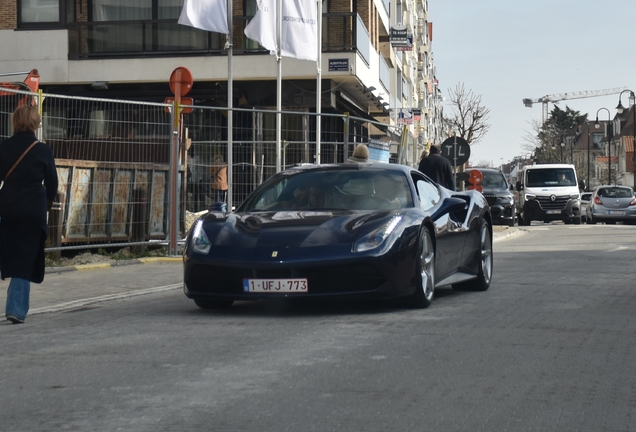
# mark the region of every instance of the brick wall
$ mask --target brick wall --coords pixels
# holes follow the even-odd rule
[[[328,46],[339,46],[345,44],[352,44],[353,40],[351,35],[353,20],[349,17],[330,17],[323,24],[323,41],[326,40]],[[323,10],[323,13],[351,13],[353,10],[353,0],[337,0],[328,2],[328,10]]]
[[[4,30],[9,29],[15,29],[17,26],[17,0],[0,0],[0,29]]]

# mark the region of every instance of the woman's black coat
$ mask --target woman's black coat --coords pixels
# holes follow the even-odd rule
[[[6,180],[0,192],[0,267],[2,279],[16,277],[39,283],[43,281],[45,268],[44,257],[44,246],[47,236],[47,200],[52,201],[57,193],[58,179],[53,154],[48,145],[38,142],[26,155]],[[22,154],[37,138],[33,132],[20,132],[0,143],[0,179],[4,179],[7,173]]]

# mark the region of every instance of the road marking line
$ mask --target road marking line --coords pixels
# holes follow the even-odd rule
[[[112,294],[89,298],[76,300],[45,307],[31,309],[29,312],[30,315],[45,313],[59,312],[74,309],[88,305],[113,300],[120,299],[171,290],[181,288],[183,287],[183,283],[169,285],[149,288],[127,292]]]
[[[607,252],[615,252],[629,249],[629,247],[625,246],[619,246],[613,249],[607,250]]]

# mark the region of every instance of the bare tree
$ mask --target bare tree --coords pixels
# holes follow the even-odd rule
[[[479,142],[486,134],[490,128],[488,121],[490,110],[482,105],[482,99],[481,95],[476,95],[470,90],[466,91],[463,83],[458,83],[455,89],[449,89],[448,91],[451,104],[451,115],[447,119],[449,124],[457,130],[458,136],[462,137],[471,145]]]
[[[542,127],[542,123],[536,119],[531,119],[528,123],[530,127],[530,130],[526,130],[523,139],[524,142],[521,144],[521,148],[523,151],[532,153],[538,148],[542,147],[542,143],[540,139],[540,135]]]

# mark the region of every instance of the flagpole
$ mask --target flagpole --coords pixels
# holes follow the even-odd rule
[[[228,139],[227,172],[228,187],[227,200],[228,211],[232,212],[233,180],[233,0],[227,0],[228,16],[228,28],[229,32],[226,43],[228,50],[228,68],[227,91],[228,119],[227,123],[228,127],[227,132]]]
[[[317,72],[316,95],[316,158],[315,163],[320,165],[321,161],[321,87],[322,44],[322,0],[317,0]]]
[[[282,119],[281,115],[282,107],[282,60],[281,49],[282,27],[282,0],[277,0],[277,6],[276,23],[277,27],[276,36],[277,60],[277,104],[276,111],[277,109],[276,118],[276,172],[280,172],[282,170],[281,165],[281,133]]]

